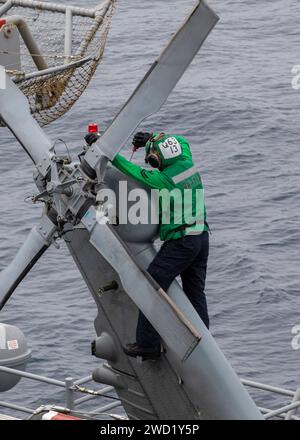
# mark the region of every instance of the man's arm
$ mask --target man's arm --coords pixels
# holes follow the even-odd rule
[[[129,161],[125,158],[119,154],[118,154],[111,163],[123,173],[137,181],[142,183],[151,188],[156,189],[162,189],[166,187],[166,181],[158,170],[151,171],[143,168]]]

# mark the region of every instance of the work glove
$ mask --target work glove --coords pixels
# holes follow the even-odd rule
[[[85,136],[85,140],[87,144],[88,145],[90,146],[96,142],[97,142],[100,137],[100,135],[96,133],[89,133]]]
[[[146,145],[149,140],[152,136],[153,135],[152,133],[142,132],[137,132],[134,137],[132,142],[133,144],[133,150],[134,152],[138,150],[140,148],[145,148]]]

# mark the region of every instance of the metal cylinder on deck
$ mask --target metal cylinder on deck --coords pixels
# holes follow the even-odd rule
[[[17,328],[13,326],[5,324],[0,324],[0,366],[24,371],[26,367],[26,364],[31,356],[31,351],[28,349],[24,334]],[[0,371],[0,392],[5,392],[15,387],[21,378],[19,376]]]

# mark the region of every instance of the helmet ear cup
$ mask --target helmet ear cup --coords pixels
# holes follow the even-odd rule
[[[159,156],[155,150],[154,148],[154,144],[153,139],[151,139],[149,145],[148,150],[146,154],[145,162],[154,168],[160,168],[161,164],[161,161]]]
[[[149,163],[151,167],[156,168],[160,168],[161,163],[160,159],[157,154],[156,154],[152,152],[152,153],[149,154],[147,158],[147,162]]]

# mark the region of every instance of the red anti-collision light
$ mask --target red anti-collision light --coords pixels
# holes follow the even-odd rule
[[[94,123],[93,124],[89,124],[88,127],[88,133],[99,133],[99,125]]]
[[[2,19],[0,19],[0,28],[4,25],[6,24],[6,20]]]

